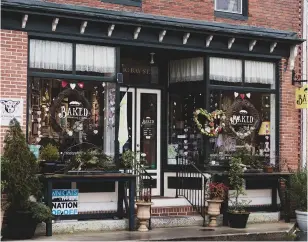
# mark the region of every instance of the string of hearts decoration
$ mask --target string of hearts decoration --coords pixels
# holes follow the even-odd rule
[[[201,108],[194,111],[193,115],[193,119],[197,127],[201,133],[207,136],[214,137],[216,136],[223,131],[223,129],[225,126],[225,117],[226,119],[225,113],[221,110],[216,110],[211,113],[210,113],[205,110]],[[198,120],[203,119],[202,122]]]
[[[236,98],[232,105],[228,109],[226,112],[226,131],[235,134],[236,138],[238,138],[242,140],[251,136],[256,130],[260,124],[260,116],[258,112],[252,103],[244,97],[250,98],[250,94],[241,94],[235,93]]]

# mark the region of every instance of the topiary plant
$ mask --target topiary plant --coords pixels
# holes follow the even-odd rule
[[[245,181],[243,177],[243,165],[240,158],[238,158],[232,157],[231,159],[230,168],[228,172],[229,181],[231,189],[235,190],[230,196],[230,198],[234,197],[234,201],[231,200],[232,208],[229,209],[229,212],[238,213],[245,213],[245,211],[244,207],[250,203],[250,201],[243,200],[243,199],[239,200],[239,196],[242,195],[246,195],[244,188]]]
[[[7,219],[6,236],[9,238],[29,238],[29,223],[34,228],[33,235],[35,230],[37,223],[44,221],[51,218],[51,212],[49,208],[40,202],[41,189],[41,185],[37,176],[38,166],[35,156],[28,147],[25,137],[17,120],[13,119],[10,123],[10,125],[4,140],[4,149],[3,158],[1,161],[1,179],[5,184],[8,205],[7,214]],[[30,201],[30,197],[34,196],[34,200]],[[16,149],[18,146],[18,152]]]
[[[41,160],[50,161],[57,161],[59,158],[59,151],[57,147],[51,144],[48,144],[44,147],[43,147],[40,153],[40,158]]]
[[[4,147],[3,159],[1,163],[1,170],[2,180],[6,182],[7,198],[8,203],[9,201],[10,207],[17,209],[26,209],[28,205],[28,200],[31,195],[37,195],[40,190],[40,184],[36,174],[38,170],[38,166],[34,155],[29,149],[27,145],[25,137],[17,120],[13,119],[10,123],[10,126],[5,137],[4,142],[5,146]],[[16,147],[18,147],[18,151],[17,153]]]

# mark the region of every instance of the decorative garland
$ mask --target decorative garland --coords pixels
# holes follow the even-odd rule
[[[209,113],[205,110],[201,108],[198,108],[193,114],[193,119],[197,127],[200,131],[203,134],[211,137],[216,136],[220,133],[225,125],[224,121],[225,119],[225,113],[221,110],[216,110],[211,113]],[[199,115],[203,116],[208,120],[202,125],[199,121]]]

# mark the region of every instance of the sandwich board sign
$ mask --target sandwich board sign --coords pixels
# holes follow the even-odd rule
[[[52,214],[55,215],[77,215],[78,213],[78,202],[79,190],[77,189],[53,189],[52,192]]]

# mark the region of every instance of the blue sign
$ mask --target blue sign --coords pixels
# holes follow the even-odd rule
[[[52,214],[55,215],[74,215],[78,214],[78,202],[79,190],[77,189],[53,189],[52,192]]]

